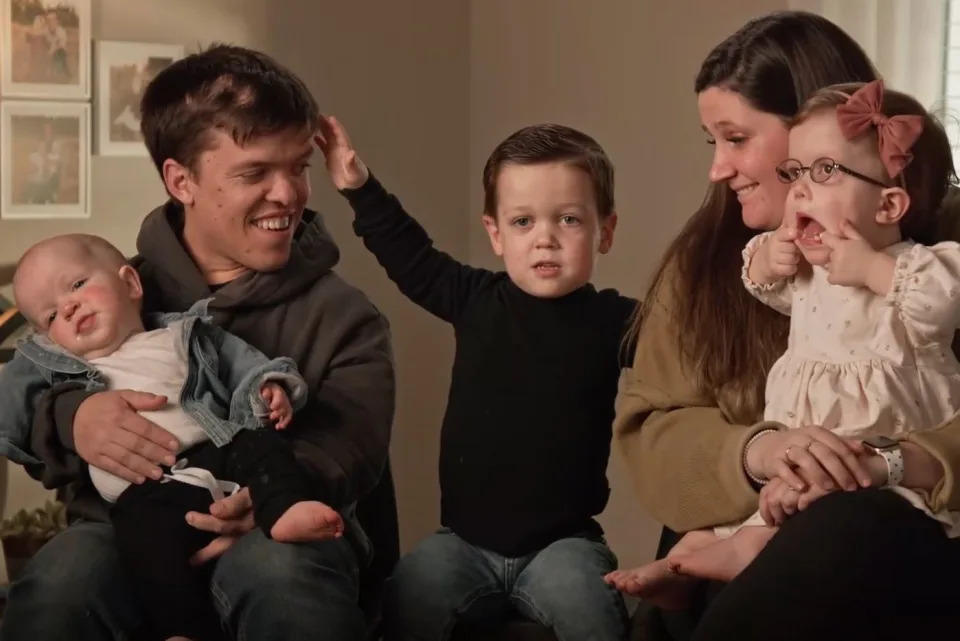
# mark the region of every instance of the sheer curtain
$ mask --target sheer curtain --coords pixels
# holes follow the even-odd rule
[[[927,107],[938,112],[943,110],[944,57],[946,49],[947,13],[948,0],[788,0],[789,8],[809,11],[820,14],[834,22],[858,41],[873,61],[889,86],[913,95]]]

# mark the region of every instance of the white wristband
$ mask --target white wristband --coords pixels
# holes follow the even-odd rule
[[[898,446],[897,448],[888,450],[882,450],[877,452],[884,460],[887,466],[888,476],[886,486],[891,487],[895,487],[900,486],[903,480],[904,472],[904,460],[902,451]]]

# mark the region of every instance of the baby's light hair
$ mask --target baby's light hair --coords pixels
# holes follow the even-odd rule
[[[938,223],[937,215],[950,185],[956,183],[956,175],[949,139],[940,121],[928,112],[915,98],[900,92],[884,89],[880,111],[886,116],[915,115],[923,117],[923,131],[910,149],[912,159],[896,178],[896,182],[905,189],[910,197],[910,209],[900,224],[902,236],[923,244],[935,243]],[[807,100],[790,123],[791,128],[797,126],[816,114],[846,104],[852,94],[863,87],[866,83],[846,83],[829,86],[818,91]],[[860,138],[870,136],[874,142],[875,153],[879,156],[879,139],[876,127],[871,127]],[[892,182],[892,178],[884,172],[885,181]]]

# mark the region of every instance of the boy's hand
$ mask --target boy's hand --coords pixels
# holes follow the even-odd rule
[[[333,116],[320,116],[320,134],[315,136],[314,140],[324,155],[327,169],[334,186],[339,190],[360,188],[369,178],[369,171],[360,159],[352,145],[344,128]]]
[[[754,282],[768,284],[793,276],[797,273],[801,256],[799,248],[796,244],[798,233],[796,228],[787,226],[781,226],[761,245],[750,264],[749,275]]]
[[[274,423],[277,430],[281,430],[287,427],[292,419],[293,411],[291,404],[284,388],[278,384],[273,382],[266,382],[261,389],[261,396],[268,406],[270,411],[269,420]]]
[[[837,285],[859,287],[868,286],[868,277],[872,269],[877,266],[877,258],[882,253],[876,251],[857,231],[849,221],[842,220],[838,236],[827,232],[821,233],[821,243],[830,249],[829,263],[826,267],[829,273],[828,282]]]

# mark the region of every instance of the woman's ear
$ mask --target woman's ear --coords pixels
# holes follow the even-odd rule
[[[900,187],[892,187],[882,190],[880,197],[880,204],[876,216],[877,223],[884,225],[891,225],[898,224],[909,209],[910,203],[910,197],[906,190]]]

